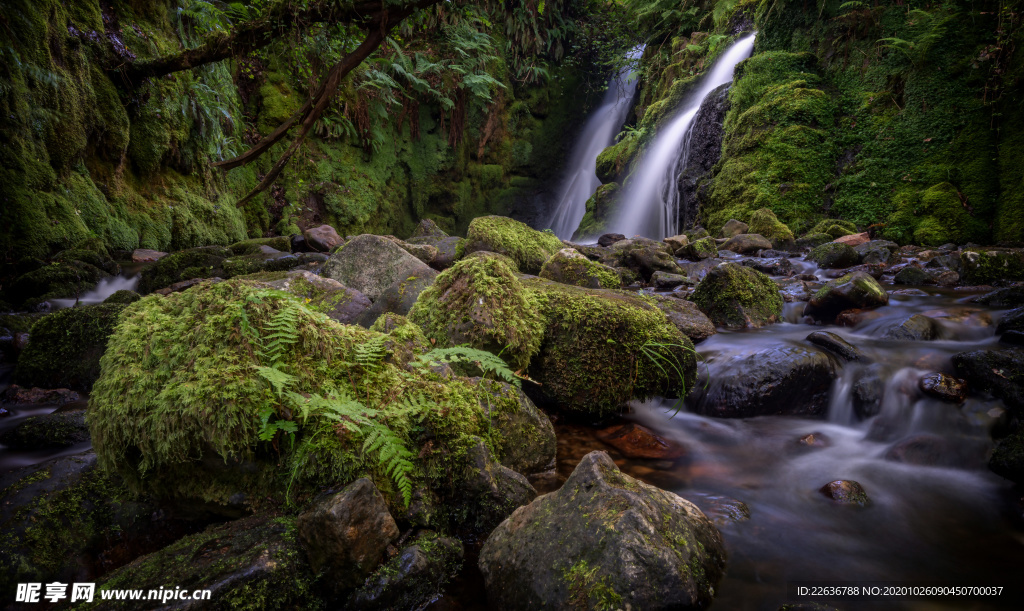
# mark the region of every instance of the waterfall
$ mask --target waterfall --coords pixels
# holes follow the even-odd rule
[[[612,78],[599,108],[595,110],[585,125],[580,138],[573,150],[565,177],[560,185],[558,202],[548,225],[560,239],[570,239],[578,227],[585,213],[585,203],[601,183],[596,174],[596,158],[606,147],[610,146],[625,120],[635,94],[635,74],[631,65],[642,55],[643,47],[637,47],[626,54],[631,63]]]
[[[124,275],[100,279],[95,288],[87,292],[77,299],[52,299],[48,301],[55,308],[69,308],[78,305],[92,305],[101,303],[118,290],[134,290],[138,283],[140,276],[136,274]]]
[[[703,101],[712,91],[731,81],[735,65],[752,54],[755,35],[752,34],[737,41],[720,57],[679,109],[677,115],[657,135],[637,165],[637,173],[630,177],[619,199],[619,210],[607,229],[628,236],[639,235],[659,239],[677,234],[679,230],[679,198],[678,176],[686,166],[690,131]]]

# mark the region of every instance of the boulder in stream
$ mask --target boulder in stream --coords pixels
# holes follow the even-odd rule
[[[806,340],[831,352],[845,361],[849,362],[858,361],[865,362],[869,361],[868,357],[859,349],[848,342],[836,333],[824,331],[817,331],[807,335]]]
[[[816,247],[806,256],[807,260],[815,262],[821,269],[842,269],[851,267],[860,263],[860,257],[852,247],[845,244],[834,242],[829,242]]]
[[[615,289],[621,287],[621,280],[618,273],[613,269],[596,261],[592,261],[572,248],[564,248],[552,255],[544,264],[538,276],[557,282],[590,288],[600,288]]]
[[[752,255],[762,250],[774,248],[774,244],[766,238],[754,232],[749,234],[742,234],[734,236],[721,245],[721,250],[731,251],[739,254]]]
[[[657,307],[664,312],[669,321],[696,344],[717,333],[715,325],[693,302],[670,296],[653,294]]]
[[[836,315],[845,310],[872,308],[888,304],[889,296],[873,277],[864,272],[853,272],[828,282],[815,293],[804,309],[804,314],[826,322],[835,320]]]
[[[952,359],[957,376],[966,379],[970,389],[974,391],[988,392],[1004,401],[1011,410],[1024,410],[1024,348],[1007,348],[996,350],[980,350],[957,353]]]
[[[826,497],[839,504],[865,506],[869,504],[870,500],[866,492],[861,484],[852,480],[835,480],[823,486],[819,491]]]
[[[719,237],[724,238],[731,238],[737,235],[748,233],[749,226],[747,223],[734,219],[729,219],[723,226],[719,233]]]
[[[921,314],[913,314],[897,323],[884,332],[882,339],[888,339],[910,341],[930,341],[938,338],[941,333],[941,327],[932,319]]]
[[[783,300],[776,285],[765,275],[755,270],[733,263],[724,263],[711,269],[697,287],[692,297],[693,302],[717,325],[736,328],[743,327],[758,327],[781,321]]]
[[[966,381],[943,373],[932,373],[921,377],[918,382],[920,390],[928,395],[941,400],[956,403],[962,403],[966,397],[967,385]]]

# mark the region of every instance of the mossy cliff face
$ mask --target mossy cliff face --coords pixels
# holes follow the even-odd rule
[[[309,224],[332,223],[343,235],[366,232],[408,234],[420,218],[432,218],[449,231],[463,231],[474,216],[509,210],[557,171],[568,131],[581,119],[574,107],[580,76],[571,69],[554,67],[546,84],[526,86],[514,81],[502,60],[487,65],[488,75],[495,79],[493,103],[466,103],[460,138],[454,139],[436,104],[425,101],[410,107],[416,116],[374,118],[375,150],[353,133],[344,136],[321,124],[283,173],[272,193],[259,196],[239,210],[234,203],[253,188],[275,160],[277,148],[252,165],[225,172],[211,169],[209,163],[236,156],[295,112],[309,87],[308,61],[289,61],[292,41],[283,41],[250,55],[154,79],[130,88],[106,71],[107,66],[156,58],[195,44],[201,36],[178,0],[100,3],[17,0],[5,6],[5,14],[17,27],[4,28],[0,69],[4,84],[0,91],[0,184],[5,185],[0,208],[0,256],[8,260],[26,254],[43,257],[94,236],[115,249],[151,248],[164,251],[214,244],[224,245],[272,232],[288,235]],[[337,108],[358,106],[365,95],[347,80],[338,95]]]

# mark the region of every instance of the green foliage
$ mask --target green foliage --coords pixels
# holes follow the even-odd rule
[[[441,363],[452,364],[471,365],[480,369],[484,374],[485,379],[489,374],[495,379],[520,387],[521,383],[521,377],[511,370],[503,359],[489,352],[465,346],[456,346],[448,348],[436,348],[418,357],[412,364],[417,367],[425,367]]]

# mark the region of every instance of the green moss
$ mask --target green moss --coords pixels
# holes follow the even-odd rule
[[[732,327],[760,326],[781,321],[783,301],[776,285],[766,275],[747,267],[732,263],[726,263],[713,268],[698,285],[691,299],[716,325]]]
[[[488,216],[475,218],[469,225],[465,244],[460,246],[461,252],[489,251],[505,255],[515,262],[519,270],[526,273],[538,273],[545,262],[552,255],[563,248],[561,241],[552,233],[535,230],[520,222],[509,218],[496,216]]]
[[[978,249],[961,251],[960,255],[961,267],[961,275],[964,282],[971,284],[990,284],[1008,280],[1017,280],[1024,279],[1024,253],[1017,251],[1004,251],[996,249]]]
[[[775,248],[794,243],[795,237],[792,231],[783,223],[778,220],[772,211],[766,208],[755,211],[752,216],[749,224],[748,233],[757,234],[761,235],[769,240]]]
[[[499,354],[517,369],[526,367],[539,348],[543,331],[541,314],[536,304],[525,290],[516,275],[511,261],[503,256],[472,256],[460,261],[437,277],[434,284],[422,292],[409,314],[409,319],[422,327],[426,337],[440,346],[466,344]]]
[[[260,246],[266,246],[282,252],[291,252],[291,244],[290,239],[286,236],[281,236],[277,237],[249,239],[234,243],[228,247],[233,255],[248,255],[261,253]]]
[[[208,278],[213,276],[221,267],[225,258],[231,256],[231,251],[225,248],[217,247],[206,247],[193,249],[172,253],[160,259],[151,266],[143,270],[138,287],[139,292],[145,294],[181,281],[199,278]]]
[[[551,257],[544,265],[540,271],[539,276],[553,281],[584,287],[614,289],[621,288],[621,280],[619,274],[613,269],[605,265],[590,260],[574,251],[568,251],[575,254],[573,256],[563,255],[566,251],[562,250]]]
[[[986,237],[988,229],[968,212],[966,202],[951,183],[940,183],[920,192],[905,190],[896,197],[897,210],[888,220],[884,232],[884,236],[902,243],[912,243],[930,246],[937,246],[949,243],[963,244],[969,242],[983,241]]]
[[[586,211],[578,229],[572,237],[576,240],[585,240],[597,237],[606,231],[606,223],[610,220],[610,216],[614,210],[617,195],[621,185],[617,183],[609,183],[599,187],[586,203]]]
[[[581,559],[563,571],[562,577],[565,582],[568,593],[568,604],[570,609],[578,610],[613,611],[620,608],[622,603],[622,598],[610,585],[611,579],[606,575],[596,579],[597,567],[591,568],[585,559]]]
[[[807,260],[815,262],[821,269],[839,269],[855,266],[859,261],[859,256],[855,250],[847,244],[836,242],[828,242],[812,249],[806,256]]]

